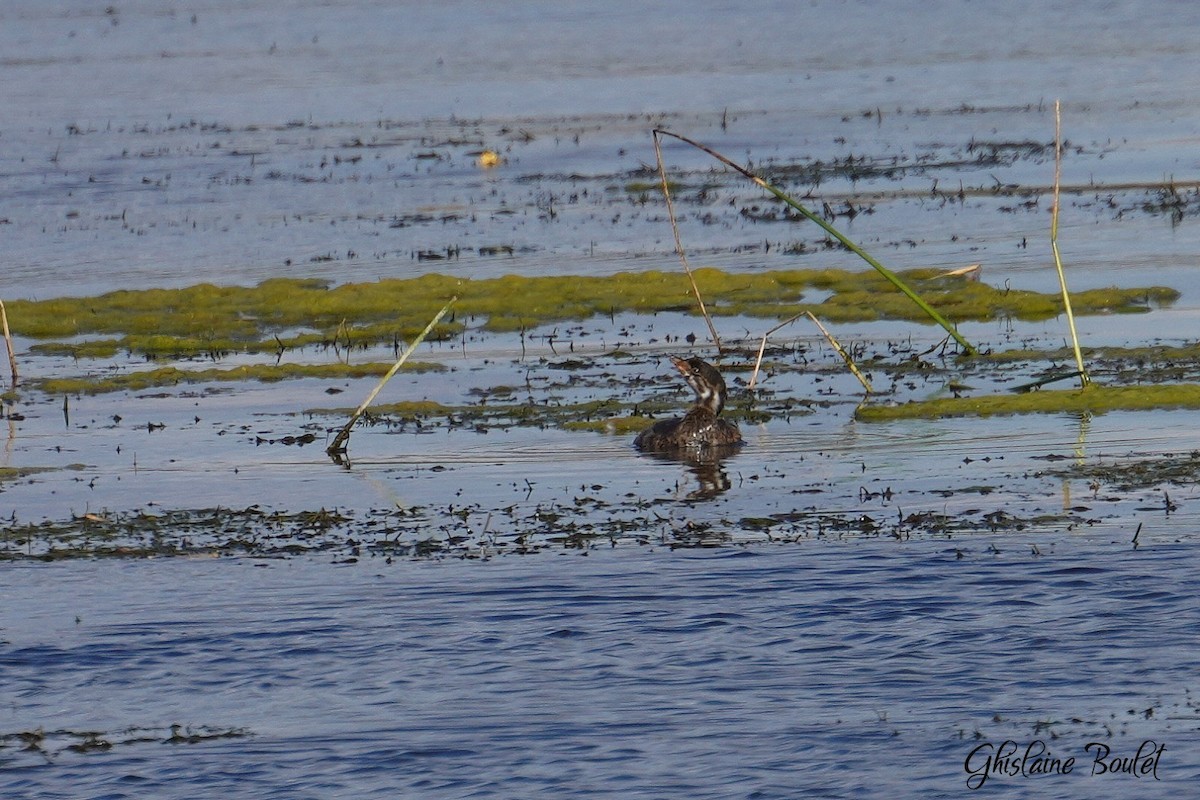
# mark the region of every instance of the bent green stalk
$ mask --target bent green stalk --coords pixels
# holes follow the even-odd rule
[[[703,151],[746,177],[821,227],[849,250],[864,260],[900,291],[908,297],[962,346],[969,355],[978,356],[978,350],[961,336],[953,325],[925,301],[896,274],[884,266],[825,220],[764,179],[716,151],[685,136],[662,129],[654,129],[653,134],[656,138],[660,135],[671,136]]]
[[[348,421],[327,448],[326,453],[336,462],[340,463],[340,456],[346,452],[346,444],[352,428],[362,414],[386,384],[407,360],[419,345],[428,335],[447,312],[457,299],[456,295],[450,299],[434,317],[425,328],[408,346],[389,370],[381,379],[367,397],[353,413]]]

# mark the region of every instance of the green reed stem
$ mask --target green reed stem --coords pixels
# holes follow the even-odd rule
[[[849,250],[859,256],[917,305],[934,321],[942,327],[972,356],[978,355],[978,350],[961,336],[952,324],[926,302],[897,275],[888,269],[825,220],[764,179],[716,151],[685,136],[661,129],[654,129],[654,136],[664,135],[673,137],[707,153],[719,161],[743,175],[821,227]]]
[[[337,435],[326,451],[336,462],[341,463],[340,456],[346,452],[346,444],[353,426],[385,385],[408,359],[418,346],[428,335],[456,301],[458,297],[452,297],[433,318],[425,328],[408,346],[389,370],[381,379],[367,397],[353,413],[346,424]]]

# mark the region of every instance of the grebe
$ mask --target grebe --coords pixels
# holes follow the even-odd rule
[[[671,361],[696,393],[696,403],[683,417],[659,421],[638,435],[633,444],[641,451],[662,453],[706,451],[715,448],[729,448],[741,444],[743,439],[736,425],[718,417],[725,404],[727,392],[725,382],[717,369],[697,356],[685,359],[672,356]]]

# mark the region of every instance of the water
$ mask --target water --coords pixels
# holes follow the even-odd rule
[[[1173,796],[1196,779],[1197,711],[1190,688],[1197,666],[1196,546],[1191,541],[1137,550],[1096,536],[1035,536],[1041,555],[1031,555],[1028,544],[971,545],[960,559],[945,542],[831,544],[689,552],[649,547],[496,559],[333,568],[310,561],[182,560],[11,566],[6,570],[2,730],[99,731],[113,748],[89,753],[0,750],[5,797],[191,797],[218,793],[249,797],[557,797],[852,797],[893,792],[931,797],[964,797],[966,754],[981,742],[1044,740],[1055,754],[1079,756],[1076,772],[1060,777],[990,778],[988,796]],[[1082,763],[1091,740],[1131,754],[1147,738],[1166,745],[1157,777],[1092,777]],[[172,725],[247,735],[192,744],[164,744]],[[79,741],[59,732],[47,749]]]
[[[1053,141],[1053,100],[1063,100],[1068,195],[1062,233],[1065,258],[1080,267],[1076,287],[1171,277],[1195,285],[1187,254],[1197,251],[1197,229],[1135,212],[1146,193],[1116,186],[1196,181],[1200,91],[1185,75],[1198,10],[1157,5],[976,7],[952,2],[929,3],[916,13],[905,3],[695,3],[582,5],[528,2],[497,8],[478,3],[293,2],[206,4],[193,10],[135,1],[104,9],[87,2],[13,2],[0,11],[0,104],[21,110],[0,123],[0,214],[7,258],[0,294],[8,298],[93,293],[118,288],[257,281],[282,274],[364,281],[429,271],[416,254],[456,246],[464,256],[435,268],[475,276],[509,273],[600,273],[676,264],[659,204],[641,207],[623,191],[655,157],[648,130],[658,124],[705,141],[734,158],[770,168],[814,160],[898,158],[911,169],[896,178],[823,181],[818,199],[879,190],[874,215],[846,224],[847,232],[894,267],[984,263],[989,281],[1053,290],[1047,259],[1048,196],[1032,210],[1020,210],[1021,198],[979,198],[948,208],[930,197],[933,187],[1049,186],[1054,169],[1046,153],[979,165],[987,144]],[[716,223],[685,222],[683,235],[694,257],[732,269],[861,263],[824,252],[801,258],[760,252],[765,239],[779,245],[820,239],[814,227],[750,224],[736,212],[762,194],[694,150],[668,142],[667,161],[681,180],[717,183],[708,206],[681,209],[689,220],[711,214]],[[472,155],[486,146],[500,150],[507,163],[495,171],[479,170]],[[478,248],[514,247],[514,258],[479,257]]]
[[[0,586],[0,792],[6,797],[826,797],[967,795],[966,757],[980,743],[1044,744],[1078,763],[1069,776],[991,776],[980,796],[1176,797],[1197,779],[1195,481],[1087,477],[1103,466],[1186,464],[1200,445],[1192,411],[862,424],[852,418],[859,389],[813,332],[787,332],[810,361],[764,384],[776,397],[825,401],[745,430],[748,446],[724,467],[726,486],[713,494],[690,468],[639,457],[617,436],[516,428],[355,431],[350,471],[332,466],[319,450],[271,442],[330,424],[305,410],[358,402],[373,382],[353,381],[331,402],[326,381],[214,386],[62,399],[23,395],[5,436],[3,466],[49,469],[0,485],[1,544],[10,551],[15,524],[191,508],[342,509],[361,521],[301,557],[7,562]],[[1080,319],[1083,341],[1096,345],[1194,342],[1200,236],[1192,198],[1177,217],[1145,209],[1174,180],[1186,199],[1200,170],[1200,85],[1189,79],[1198,10],[1179,4],[756,3],[549,3],[211,2],[193,7],[16,0],[0,13],[0,231],[3,299],[296,276],[355,281],[439,271],[462,275],[591,274],[677,266],[661,204],[632,190],[655,160],[648,130],[665,125],[773,173],[847,158],[898,166],[895,173],[784,183],[835,205],[850,196],[873,212],[839,224],[892,267],[984,265],[985,282],[1053,292],[1047,238],[1054,98],[1062,98],[1067,149],[1061,243],[1074,288],[1165,283],[1184,292],[1177,305],[1135,319]],[[705,332],[695,319],[591,320],[558,332],[611,379],[573,382],[544,343],[473,339],[459,351],[429,344],[419,356],[448,363],[445,374],[397,377],[383,399],[461,398],[503,383],[577,400],[667,392],[653,337]],[[681,195],[682,235],[694,262],[738,270],[860,264],[819,247],[809,227],[751,221],[740,212],[763,197],[693,149],[666,144],[673,175],[709,193]],[[1155,776],[1091,776],[1090,741],[1131,757],[1144,741],[1166,745]],[[963,326],[971,341],[1062,343],[1061,320],[1035,324]],[[925,327],[887,323],[833,327],[843,341],[905,341],[922,351],[940,338]],[[408,559],[369,544],[408,537],[463,540],[449,558]],[[39,358],[17,339],[27,377],[139,366]],[[502,167],[484,172],[472,155],[486,146],[502,152]],[[542,549],[517,557],[512,541],[527,533]],[[973,375],[984,391],[1004,391],[998,375]]]

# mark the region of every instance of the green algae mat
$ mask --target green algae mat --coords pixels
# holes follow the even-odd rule
[[[31,355],[74,359],[85,365],[124,354],[145,360],[145,366],[28,379],[23,385],[54,395],[89,394],[215,382],[276,381],[298,378],[341,380],[383,375],[391,365],[387,361],[294,363],[285,356],[302,351],[401,348],[452,295],[459,300],[431,338],[446,341],[458,337],[520,334],[559,323],[634,314],[650,318],[662,313],[695,316],[695,302],[686,275],[656,271],[587,276],[465,278],[439,274],[336,285],[313,279],[271,279],[252,287],[197,285],[185,288],[111,292],[97,297],[10,301],[7,314],[13,333],[32,340]],[[864,422],[901,418],[1200,407],[1200,368],[1200,349],[1186,346],[1091,349],[1087,356],[1102,363],[1100,384],[1084,390],[1050,389],[1020,394],[1005,391],[931,399],[888,392],[871,397],[855,413]],[[874,271],[784,270],[742,274],[702,267],[694,272],[708,309],[715,317],[778,320],[809,311],[825,321],[840,323],[889,320],[927,324],[924,313]],[[627,434],[647,423],[645,403],[618,398],[542,404],[529,398],[519,403],[498,388],[486,402],[455,404],[426,400],[420,409],[400,405],[375,408],[374,414],[401,418],[442,416],[493,424],[550,426]],[[1062,313],[1060,295],[999,288],[959,275],[918,268],[900,275],[950,321],[1040,321]],[[1016,366],[1028,373],[1063,360],[1062,351],[986,348],[982,356],[933,365],[928,360],[864,355],[864,368],[884,369],[894,377],[938,372],[948,385]],[[1180,293],[1166,286],[1088,290],[1071,297],[1077,315],[1145,313],[1174,302]],[[772,416],[771,407],[744,396],[730,402],[729,415],[746,422],[764,421]],[[747,371],[754,343],[744,342],[722,361],[722,370]],[[446,370],[443,364],[411,362],[406,370]],[[233,353],[252,363],[214,365]],[[606,352],[603,359],[650,357]],[[312,412],[343,416],[347,409],[329,408]],[[775,369],[800,368],[775,362]]]
[[[685,275],[649,270],[601,276],[463,278],[437,274],[333,286],[316,279],[271,279],[252,287],[198,285],[186,288],[112,292],[97,297],[8,302],[8,314],[13,334],[39,340],[34,350],[80,357],[109,357],[121,351],[152,357],[205,356],[230,352],[266,352],[339,341],[353,347],[393,343],[415,335],[452,296],[458,297],[453,318],[439,328],[444,337],[473,326],[487,332],[514,332],[558,322],[622,313],[693,312],[696,306]],[[706,268],[696,270],[697,284],[712,315],[780,319],[810,311],[826,321],[838,323],[886,320],[926,321],[923,312],[876,273],[835,270],[797,270],[736,273]],[[1028,321],[1049,319],[1063,312],[1059,295],[999,288],[926,269],[898,273],[951,322],[1009,319]],[[1179,292],[1165,287],[1089,290],[1071,296],[1075,314],[1138,313],[1176,300]]]

